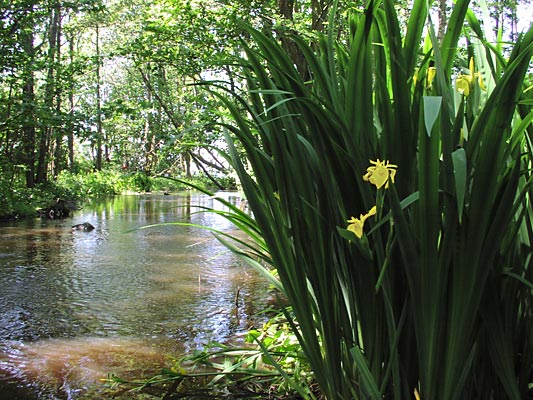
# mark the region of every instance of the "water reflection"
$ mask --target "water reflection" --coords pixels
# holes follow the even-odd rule
[[[253,314],[262,308],[266,295],[266,287],[262,280],[225,249],[208,231],[188,226],[158,226],[148,229],[136,229],[146,225],[170,222],[185,222],[226,230],[234,229],[225,218],[211,213],[197,213],[204,207],[218,207],[208,196],[186,193],[179,196],[123,196],[91,204],[67,220],[48,221],[39,219],[0,225],[0,338],[1,342],[0,377],[8,381],[19,373],[29,376],[28,382],[33,382],[28,360],[53,358],[50,353],[70,350],[74,339],[80,347],[106,348],[111,343],[94,341],[94,337],[112,340],[127,338],[143,341],[145,346],[157,345],[164,353],[186,350],[201,346],[211,339],[225,341],[254,324]],[[70,226],[87,221],[97,228],[92,232],[72,231]],[[238,291],[239,305],[234,304]],[[106,367],[98,364],[98,371]],[[239,200],[228,196],[231,201]]]

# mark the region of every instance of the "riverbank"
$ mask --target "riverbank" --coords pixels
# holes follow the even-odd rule
[[[40,209],[44,209],[51,206],[58,199],[82,204],[90,199],[123,194],[163,193],[168,194],[190,189],[186,182],[207,190],[223,188],[227,190],[235,189],[235,183],[233,179],[228,177],[220,178],[216,185],[209,179],[204,176],[199,175],[187,180],[177,180],[165,177],[150,177],[142,172],[127,172],[108,170],[74,174],[64,171],[55,180],[30,188],[26,188],[16,180],[8,182],[0,180],[0,221],[9,221],[35,217]]]

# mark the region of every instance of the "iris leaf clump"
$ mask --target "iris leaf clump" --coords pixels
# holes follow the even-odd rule
[[[330,23],[331,32],[312,45],[297,35],[291,37],[306,58],[310,78],[305,80],[276,38],[247,26],[254,45],[246,46],[241,68],[248,81],[242,92],[215,84],[210,88],[224,103],[233,117],[223,122],[229,147],[228,157],[239,176],[263,250],[260,261],[250,253],[249,259],[257,268],[274,268],[295,315],[292,326],[323,395],[328,399],[524,399],[529,395],[533,365],[531,241],[533,237],[531,157],[531,91],[526,91],[533,51],[533,27],[522,35],[507,56],[483,38],[483,32],[467,0],[456,1],[442,42],[436,40],[425,0],[415,0],[405,34],[401,31],[393,0],[370,0],[364,10],[349,16],[350,32],[337,40]]]

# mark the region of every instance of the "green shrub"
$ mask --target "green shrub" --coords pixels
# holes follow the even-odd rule
[[[143,192],[148,192],[152,191],[152,180],[145,172],[139,171],[135,172],[128,176],[129,186],[132,190]]]
[[[0,220],[5,219],[9,219],[21,217],[34,216],[36,215],[36,207],[32,204],[40,204],[44,203],[43,199],[37,198],[36,194],[40,196],[40,192],[36,191],[31,191],[24,188],[12,188],[0,186]]]
[[[112,195],[121,193],[124,187],[124,181],[122,175],[118,172],[103,170],[105,171],[98,171],[85,173],[75,174],[65,171],[61,172],[54,183],[63,193],[63,197],[70,198],[83,198],[100,196],[105,195]]]

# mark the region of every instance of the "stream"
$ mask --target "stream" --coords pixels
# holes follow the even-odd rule
[[[204,207],[222,208],[220,203],[205,195],[190,192],[167,196],[155,194],[119,196],[89,203],[69,218],[60,220],[35,219],[0,223],[0,399],[102,399],[109,390],[101,381],[111,374],[131,379],[149,376],[164,366],[172,366],[172,359],[205,346],[210,341],[228,342],[237,340],[248,328],[261,325],[264,319],[257,315],[268,302],[268,287],[262,278],[230,252],[207,230],[192,226],[160,225],[144,229],[147,225],[177,222],[196,224],[235,234],[235,228],[224,218],[214,213],[199,212]],[[90,232],[72,230],[71,225],[90,222],[96,228]],[[221,197],[236,204],[241,200],[236,193],[220,193]]]

